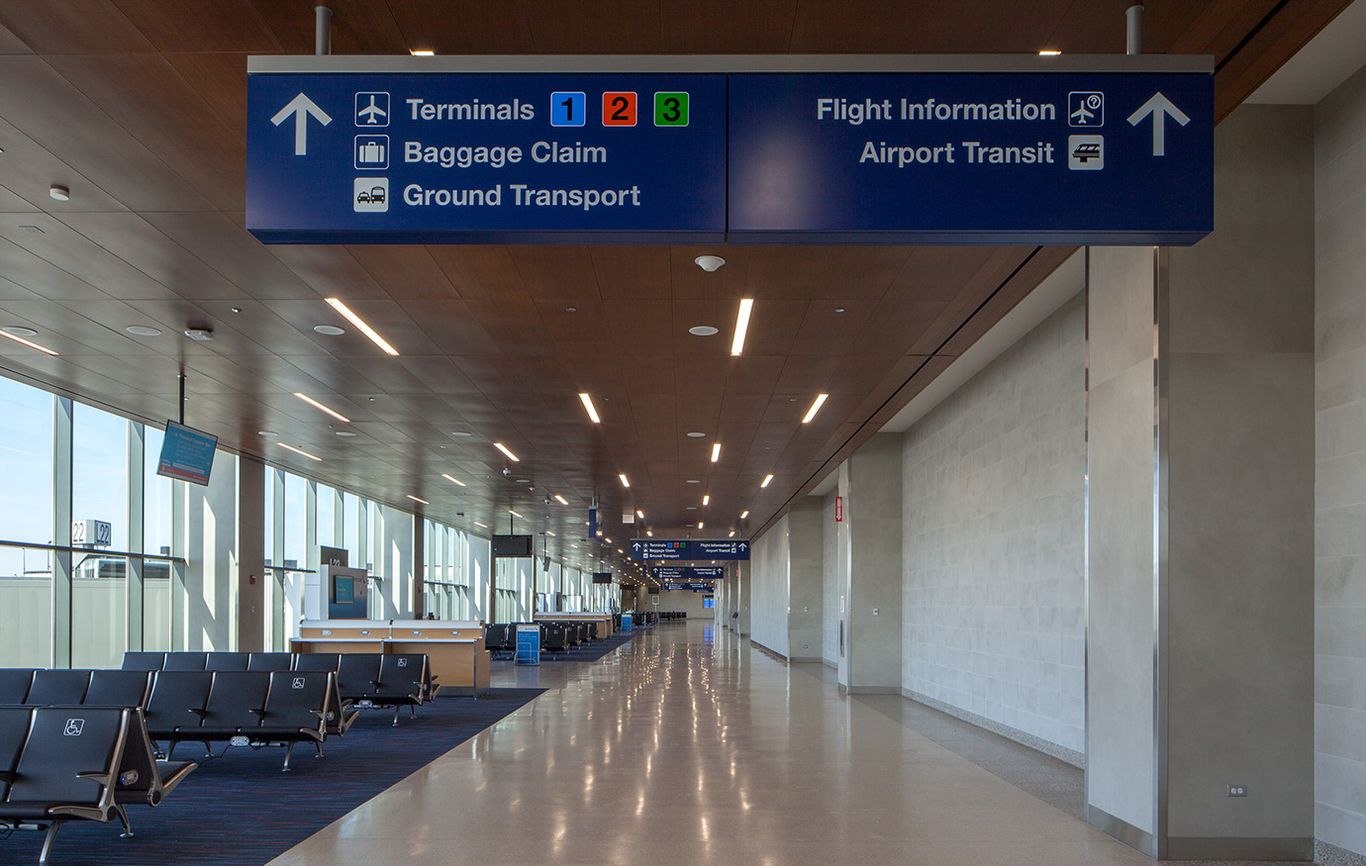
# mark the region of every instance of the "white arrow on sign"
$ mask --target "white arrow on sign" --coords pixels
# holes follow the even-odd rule
[[[747,544],[742,542],[739,546],[739,550],[743,551],[747,549]]]
[[[641,547],[642,546],[638,543],[634,543],[633,546],[633,550],[639,551]]]
[[[294,155],[301,156],[307,154],[307,117],[311,115],[324,126],[329,125],[332,118],[308,97],[302,91],[272,117],[271,123],[278,126],[293,115],[295,122]]]
[[[1152,116],[1152,156],[1165,156],[1165,120],[1168,115],[1183,128],[1191,119],[1160,92],[1156,92],[1153,96],[1128,117],[1129,124],[1136,127],[1145,117]]]

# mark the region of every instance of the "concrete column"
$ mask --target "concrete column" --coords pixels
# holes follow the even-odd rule
[[[901,694],[902,555],[902,437],[897,434],[881,434],[873,437],[840,467],[839,492],[845,499],[845,530],[836,538],[841,547],[838,565],[846,602],[843,615],[845,650],[838,666],[838,683],[850,692]]]
[[[1088,260],[1087,819],[1129,844],[1160,859],[1309,859],[1313,834],[1313,596],[1314,393],[1312,121],[1307,107],[1244,106],[1223,122],[1216,133],[1216,232],[1191,249],[1092,248]],[[1229,786],[1245,787],[1246,796],[1230,797]]]
[[[735,621],[737,634],[748,637],[751,633],[751,609],[750,602],[751,580],[751,569],[749,561],[741,561],[736,564],[735,590],[736,588],[735,610],[739,615]]]
[[[238,607],[236,649],[243,652],[265,651],[266,647],[265,618],[266,582],[271,576],[264,571],[265,549],[264,507],[266,470],[264,464],[255,458],[240,455],[238,463],[238,480],[237,531],[239,556],[238,573]]]
[[[425,591],[424,578],[428,565],[426,561],[427,549],[425,534],[425,518],[420,515],[413,515],[413,561],[412,614],[414,618],[421,618],[425,616]]]
[[[788,514],[789,571],[788,576],[788,653],[790,661],[821,661],[823,598],[823,499],[808,497]]]

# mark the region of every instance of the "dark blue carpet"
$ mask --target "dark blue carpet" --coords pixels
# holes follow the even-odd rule
[[[598,660],[613,650],[631,640],[632,635],[628,633],[618,633],[608,638],[581,645],[564,652],[542,652],[541,657],[542,664],[570,662],[590,662]],[[498,659],[495,663],[504,662],[510,665],[513,663],[511,656]]]
[[[157,807],[129,807],[136,837],[121,840],[117,820],[104,824],[74,821],[63,827],[50,860],[53,866],[260,866],[540,695],[545,690],[502,688],[479,698],[444,697],[420,709],[418,719],[409,718],[406,709],[397,728],[390,727],[393,712],[365,711],[345,736],[327,741],[325,759],[314,758],[312,747],[296,747],[292,773],[280,772],[284,749],[231,748],[225,757],[205,762]],[[24,831],[0,842],[0,864],[36,864],[43,834]],[[197,744],[186,743],[176,748],[177,759],[197,759],[204,751]]]

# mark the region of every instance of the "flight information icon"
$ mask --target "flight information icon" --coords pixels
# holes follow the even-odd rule
[[[1092,128],[1104,126],[1104,94],[1100,92],[1080,91],[1069,92],[1068,103],[1068,122],[1071,127],[1083,127]]]

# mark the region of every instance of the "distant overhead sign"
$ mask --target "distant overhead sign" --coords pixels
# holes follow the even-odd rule
[[[382,58],[378,57],[254,57],[248,64],[247,228],[266,243],[462,243],[678,241],[853,243],[1191,244],[1213,228],[1213,59],[1167,55],[1030,57],[1004,56]]]
[[[670,539],[637,538],[630,541],[630,557],[635,560],[691,561],[709,560],[749,560],[749,544],[747,540],[724,540]]]
[[[710,581],[724,579],[726,569],[722,566],[664,566],[651,566],[651,575],[656,581],[686,582]]]

